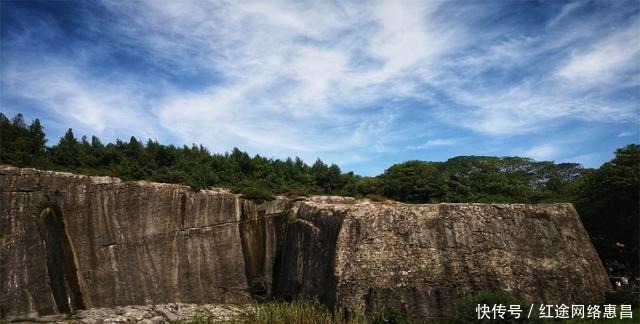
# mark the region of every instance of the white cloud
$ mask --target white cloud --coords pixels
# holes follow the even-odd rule
[[[575,2],[570,2],[563,6],[560,12],[548,22],[548,26],[552,27],[559,23],[560,21],[584,5],[584,2],[580,1],[573,1]]]
[[[42,103],[53,113],[63,119],[70,120],[69,124],[80,125],[75,130],[77,134],[92,134],[113,136],[119,134],[135,135],[141,138],[152,138],[157,133],[154,124],[144,110],[145,105],[139,93],[134,93],[133,89],[139,89],[143,88],[122,79],[120,84],[106,83],[89,78],[80,71],[63,62],[55,61],[43,61],[39,64],[32,62],[23,62],[4,65],[2,86],[5,91],[12,93],[18,93],[23,97]],[[28,63],[28,68],[24,68]]]
[[[624,132],[622,132],[617,135],[617,137],[621,138],[622,137],[626,137],[633,136],[637,134],[636,132],[626,131]]]
[[[557,75],[575,83],[590,85],[596,83],[618,82],[624,74],[631,72],[637,75],[640,68],[640,25],[639,21],[622,30],[613,30],[610,36],[596,43],[585,51],[574,51],[569,61],[561,68],[557,71]]]
[[[492,135],[509,135],[530,133],[548,129],[556,122],[568,119],[576,119],[590,121],[613,122],[624,122],[634,118],[637,108],[632,104],[621,103],[616,105],[609,103],[606,99],[577,93],[548,81],[544,81],[540,84],[523,84],[510,87],[506,89],[495,89],[493,93],[488,93],[473,91],[468,92],[462,91],[454,94],[458,102],[470,108],[454,111],[441,111],[441,118],[481,133]]]
[[[602,19],[597,15],[579,20],[572,16],[586,3],[569,3],[541,29],[533,34],[498,23],[488,26],[502,3],[455,3],[435,1],[376,1],[363,5],[358,2],[251,1],[243,2],[211,1],[145,1],[101,3],[113,16],[85,23],[105,39],[91,49],[79,48],[72,58],[47,60],[34,65],[26,59],[2,74],[6,89],[15,95],[40,101],[58,115],[68,117],[92,130],[122,134],[140,132],[155,138],[160,130],[167,130],[185,143],[202,143],[216,153],[237,146],[254,153],[277,157],[300,155],[311,161],[321,155],[352,162],[368,160],[371,155],[388,153],[415,133],[424,135],[431,124],[441,124],[499,138],[512,135],[542,133],[568,120],[618,122],[636,119],[639,105],[631,100],[612,99],[614,91],[639,85],[638,22],[618,24],[615,15]],[[97,53],[106,56],[126,50],[153,63],[161,73],[138,77],[137,81],[96,75],[91,64]],[[166,79],[167,74],[177,78],[205,75],[212,80],[186,90],[176,81]],[[555,145],[537,145],[527,150],[533,157],[546,159],[559,153]],[[457,145],[457,139],[436,137],[412,149]],[[408,122],[415,124],[408,132]]]
[[[427,149],[437,147],[441,147],[452,146],[458,144],[458,140],[453,138],[444,138],[440,139],[434,139],[428,140],[424,143],[420,145],[414,146],[410,146],[407,148],[414,149]]]
[[[310,152],[351,151],[361,149],[376,152],[386,151],[384,133],[391,133],[390,124],[379,121],[393,119],[395,108],[391,106],[362,113],[361,109],[383,98],[406,98],[414,95],[416,67],[428,66],[457,46],[454,25],[430,25],[428,17],[435,14],[439,2],[380,2],[368,7],[349,3],[333,6],[321,3],[255,2],[211,5],[207,2],[186,2],[168,10],[162,2],[150,1],[145,3],[109,4],[109,8],[125,19],[134,21],[134,27],[123,27],[115,30],[124,34],[135,43],[146,44],[158,61],[170,60],[172,65],[194,64],[223,76],[224,83],[193,92],[168,93],[155,110],[162,125],[190,141],[202,141],[215,150],[237,145],[259,151],[284,152],[289,155]]]
[[[560,148],[553,144],[547,143],[545,144],[537,145],[523,152],[521,156],[532,158],[535,160],[542,161],[553,160],[558,156],[556,155],[560,152]]]
[[[495,136],[515,135],[547,131],[555,125],[571,120],[607,122],[623,122],[636,119],[639,108],[636,102],[626,99],[612,99],[612,92],[640,85],[640,42],[635,41],[639,38],[640,25],[637,20],[628,25],[606,32],[602,32],[612,21],[588,19],[578,22],[574,19],[563,29],[549,29],[534,36],[522,37],[500,37],[497,41],[485,40],[487,44],[476,51],[459,53],[438,75],[429,79],[431,84],[445,92],[449,101],[436,100],[430,103],[436,107],[436,116],[449,124],[461,126],[479,133]],[[578,55],[575,50],[589,43],[593,43],[589,50]],[[548,60],[552,57],[567,57],[567,64]],[[568,16],[578,8],[572,6],[562,16]]]

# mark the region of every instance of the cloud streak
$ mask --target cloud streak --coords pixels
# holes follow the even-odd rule
[[[624,133],[639,111],[637,98],[640,56],[638,7],[613,4],[558,3],[531,10],[529,3],[484,3],[440,1],[303,2],[150,1],[85,3],[75,5],[73,17],[62,17],[57,13],[38,14],[11,8],[14,20],[33,23],[8,26],[3,41],[2,100],[29,99],[46,108],[52,119],[68,119],[85,131],[122,137],[132,134],[145,137],[170,139],[179,143],[202,143],[215,152],[238,146],[253,153],[277,157],[297,155],[311,162],[320,155],[354,167],[391,155],[403,159],[424,158],[416,152],[458,147],[457,138],[473,138],[475,142],[487,143],[523,136],[537,137],[525,154],[549,160],[560,156],[560,151],[545,143],[544,134],[586,123],[601,128],[614,126]],[[504,147],[502,153],[513,152],[515,147]],[[61,39],[69,46],[61,50]]]
[[[424,143],[420,145],[414,146],[410,146],[407,148],[412,149],[427,149],[437,147],[441,147],[452,146],[458,144],[458,140],[457,139],[449,138],[444,138],[442,139],[434,139],[428,140]]]

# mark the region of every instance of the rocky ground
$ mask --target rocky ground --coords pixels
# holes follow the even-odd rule
[[[63,323],[67,324],[94,323],[98,324],[119,323],[145,323],[149,324],[166,323],[193,318],[195,316],[205,316],[209,318],[217,318],[221,321],[227,320],[237,315],[242,311],[242,306],[237,305],[219,304],[207,304],[203,305],[176,303],[171,304],[131,306],[127,306],[112,308],[97,308],[79,311],[74,314],[51,315],[34,318],[14,319],[9,323]]]

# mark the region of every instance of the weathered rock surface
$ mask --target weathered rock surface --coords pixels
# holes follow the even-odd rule
[[[111,308],[94,308],[86,310],[80,310],[72,314],[60,314],[28,318],[16,319],[11,322],[17,324],[46,323],[79,324],[107,324],[128,323],[163,324],[181,320],[188,320],[199,317],[205,317],[209,320],[223,322],[231,320],[242,312],[246,310],[247,306],[211,304],[192,304],[173,303],[169,304],[149,305],[122,306]]]
[[[257,285],[270,292],[272,264],[275,252],[275,231],[264,227],[275,223],[270,219],[283,209],[285,202],[281,200],[256,205],[224,190],[191,191],[186,186],[145,182],[124,182],[117,178],[80,176],[66,173],[2,167],[0,173],[0,317],[5,318],[52,314],[93,307],[107,307],[177,302],[192,303],[213,303],[250,299],[251,286]]]
[[[531,205],[471,204],[410,205],[391,202],[377,203],[340,197],[317,197],[295,201],[281,199],[257,205],[225,190],[202,190],[194,193],[186,186],[145,182],[126,182],[111,177],[93,177],[3,166],[0,170],[0,319],[29,318],[90,308],[176,303],[210,304],[276,295],[287,298],[315,298],[330,306],[372,312],[384,307],[396,308],[419,320],[442,317],[459,296],[487,290],[508,290],[523,296],[533,302],[559,304],[600,302],[609,285],[605,272],[573,207],[568,204]]]
[[[283,250],[283,267],[279,277],[278,293],[291,298],[317,298],[328,305],[371,311],[389,307],[406,312],[414,319],[442,318],[451,307],[453,301],[461,296],[480,291],[507,290],[522,296],[532,302],[555,304],[594,304],[602,301],[609,284],[604,270],[574,208],[569,204],[524,205],[520,204],[458,204],[412,205],[388,202],[328,201],[324,198],[300,203],[295,210],[295,220],[289,226]]]

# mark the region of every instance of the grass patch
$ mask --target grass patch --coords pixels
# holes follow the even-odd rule
[[[318,303],[310,301],[299,300],[291,302],[274,301],[263,303],[257,303],[244,306],[237,316],[230,319],[222,319],[206,314],[198,314],[191,319],[171,322],[175,324],[206,324],[217,323],[240,324],[277,324],[281,323],[304,324],[310,323],[315,324],[363,324],[367,323],[380,324],[407,324],[411,323],[405,314],[396,310],[385,308],[373,314],[366,315],[361,311],[351,312],[347,315],[343,310],[333,311]],[[636,323],[640,315],[640,309],[634,307],[632,319],[619,319],[619,308],[617,312],[618,318],[614,319],[571,319],[567,320],[553,319],[538,319],[535,305],[533,318],[526,318],[530,304],[515,296],[504,292],[485,292],[477,295],[461,299],[456,305],[454,315],[437,323],[564,323],[571,324],[594,323],[622,324],[629,323]],[[523,312],[519,319],[507,316],[503,319],[489,319],[477,320],[476,304],[485,304],[520,305]]]
[[[258,304],[241,314],[235,323],[265,323],[263,324],[288,323],[296,324],[309,323],[325,324],[334,323],[365,323],[359,321],[347,320],[342,312],[331,312],[325,307],[314,302],[306,301],[295,301],[293,302],[271,302],[262,304]]]
[[[206,324],[217,323],[240,324],[277,324],[281,323],[300,324],[352,324],[381,323],[392,324],[409,323],[406,319],[405,315],[395,311],[386,309],[369,318],[366,317],[363,312],[351,312],[347,315],[343,310],[333,311],[316,302],[300,300],[291,302],[274,301],[265,303],[259,303],[248,305],[238,315],[231,319],[222,320],[213,316],[205,314],[199,314],[188,320],[173,321],[174,324]]]

